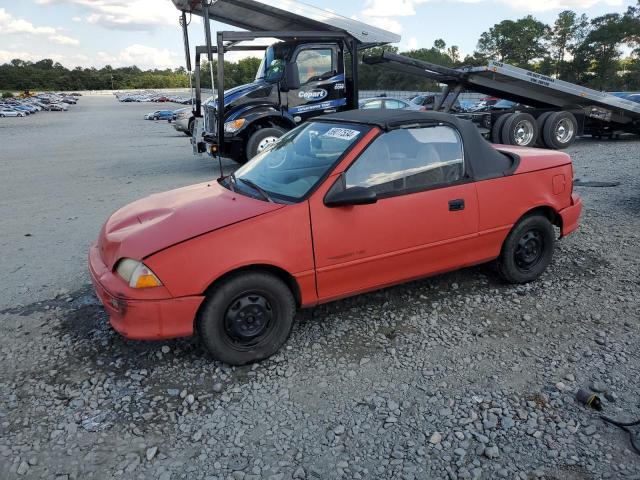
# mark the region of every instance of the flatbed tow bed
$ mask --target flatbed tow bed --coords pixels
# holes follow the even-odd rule
[[[493,142],[530,146],[542,144],[549,148],[565,148],[572,143],[576,136],[587,134],[598,136],[626,133],[640,134],[640,104],[612,95],[553,78],[497,61],[490,61],[487,66],[455,69],[384,51],[382,55],[364,57],[364,63],[385,67],[403,73],[425,77],[446,85],[445,92],[433,109],[449,111],[460,93],[464,90],[481,93],[516,102],[519,106],[510,110],[474,113],[463,113],[458,115],[472,119]]]

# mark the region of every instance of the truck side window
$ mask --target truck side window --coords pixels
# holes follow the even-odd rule
[[[373,189],[379,196],[386,197],[409,193],[436,187],[442,187],[460,180],[464,177],[464,165],[462,141],[458,132],[451,127],[439,125],[431,127],[393,130],[378,137],[347,170],[345,177],[347,187],[359,186]]]
[[[296,60],[301,85],[314,81],[333,75],[335,71],[332,49],[309,49],[300,51]]]

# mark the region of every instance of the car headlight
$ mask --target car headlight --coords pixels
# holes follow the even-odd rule
[[[246,120],[242,118],[236,120],[230,121],[225,123],[224,129],[226,133],[234,133],[241,129],[245,124]]]
[[[163,285],[156,275],[145,265],[142,262],[132,259],[125,258],[118,262],[116,271],[120,277],[128,283],[130,287],[140,289],[158,287]]]

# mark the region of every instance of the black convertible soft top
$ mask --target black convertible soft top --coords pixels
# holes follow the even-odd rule
[[[349,123],[374,126],[386,131],[403,128],[408,128],[441,124],[446,124],[456,129],[462,136],[465,154],[465,162],[468,175],[475,180],[482,180],[504,176],[512,174],[518,166],[519,159],[516,155],[502,153],[494,148],[480,133],[471,121],[461,119],[453,115],[439,112],[425,112],[421,111],[373,109],[369,110],[353,110],[317,117],[310,121],[316,121],[336,123]]]

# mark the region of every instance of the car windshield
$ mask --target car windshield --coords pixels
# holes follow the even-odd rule
[[[266,51],[256,75],[256,80],[263,80],[271,83],[280,81],[284,72],[286,61],[286,55],[290,49],[287,46],[279,44],[275,44],[267,48]]]
[[[233,177],[225,179],[225,186],[236,189],[241,193],[264,199],[266,194],[271,200],[283,203],[294,203],[302,200],[321,180],[344,154],[368,131],[370,127],[348,124],[313,122],[301,126],[287,133],[275,144],[255,157],[249,162],[235,172],[235,180]]]
[[[517,104],[515,102],[506,100],[500,100],[494,104],[494,108],[499,109],[508,109],[513,107]]]

